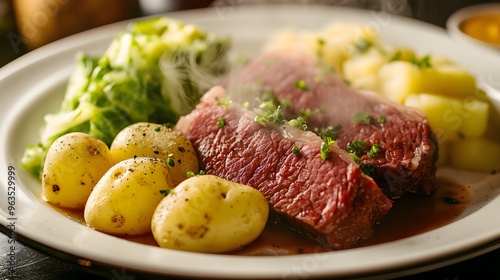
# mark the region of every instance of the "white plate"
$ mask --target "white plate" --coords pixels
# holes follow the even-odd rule
[[[379,245],[320,254],[267,257],[214,255],[174,251],[130,242],[92,230],[59,214],[40,200],[40,184],[21,168],[20,159],[26,146],[37,142],[39,130],[43,123],[43,115],[56,110],[62,99],[66,82],[75,64],[74,59],[76,52],[81,51],[99,54],[107,47],[116,32],[125,28],[126,23],[119,23],[70,37],[34,51],[6,66],[0,70],[1,103],[0,107],[1,125],[0,144],[1,224],[5,226],[14,221],[17,234],[51,248],[101,264],[154,274],[219,278],[354,277],[370,275],[400,276],[446,265],[500,247],[500,221],[497,217],[500,210],[500,174],[492,175],[473,174],[446,169],[439,171],[439,175],[448,176],[470,186],[472,198],[471,206],[453,223],[419,235]],[[173,13],[169,16],[201,25],[205,29],[233,36],[236,50],[255,54],[270,34],[284,27],[316,29],[331,21],[351,21],[366,24],[380,31],[386,40],[392,43],[409,45],[419,52],[445,55],[465,65],[480,79],[498,81],[493,73],[500,73],[500,58],[459,45],[449,39],[443,29],[404,18],[384,14],[327,6],[280,5],[271,7],[256,6],[242,7],[231,6],[220,8]],[[7,209],[7,171],[9,166],[16,168],[16,199],[15,220],[10,220]]]

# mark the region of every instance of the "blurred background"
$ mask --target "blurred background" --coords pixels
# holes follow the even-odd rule
[[[87,0],[83,1],[75,0],[0,0],[0,67],[6,64],[25,53],[51,42],[78,32],[119,21],[142,16],[180,10],[225,5],[229,6],[259,2],[294,2],[285,0],[178,0]],[[438,1],[432,0],[294,0],[300,3],[320,3],[364,8],[388,12],[410,17],[444,27],[447,19],[453,12],[463,7],[480,3],[499,2],[498,0],[442,0]]]

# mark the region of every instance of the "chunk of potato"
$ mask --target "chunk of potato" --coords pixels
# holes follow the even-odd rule
[[[380,68],[387,62],[388,58],[380,51],[374,48],[372,48],[364,53],[360,55],[353,56],[347,60],[343,64],[343,69],[344,77],[350,82],[353,87],[366,89],[373,90],[378,90],[378,80],[377,76]]]
[[[201,252],[216,253],[231,251],[240,248],[256,239],[264,228],[268,218],[269,206],[263,195],[257,190],[245,185],[234,183],[213,175],[199,175],[185,180],[160,202],[153,216],[152,223],[152,232],[156,240],[161,247],[180,250]]]
[[[460,138],[477,138],[483,136],[488,126],[489,108],[488,103],[471,97],[463,99],[447,97],[431,94],[422,93],[409,95],[405,101],[404,105],[421,109],[427,116],[431,127],[437,136],[440,143],[457,140]]]
[[[42,179],[42,198],[47,201],[55,205],[66,208],[75,209],[83,209],[92,190],[104,173],[112,166],[111,159],[111,155],[109,149],[105,143],[94,137],[84,133],[74,132],[59,137],[50,147],[47,153],[44,165]]]
[[[441,64],[427,68],[421,68],[417,67],[410,62],[402,61],[394,61],[381,67],[379,73],[379,77],[381,81],[381,93],[388,98],[402,104],[408,95],[423,92],[431,92],[436,94],[459,98],[464,98],[472,96],[476,93],[476,85],[475,78],[465,69],[455,65],[440,61]]]
[[[452,166],[463,170],[483,172],[489,172],[500,167],[500,143],[487,139],[466,139],[453,142],[450,147],[450,159]]]
[[[108,170],[99,181],[92,192],[86,204],[84,212],[84,219],[89,226],[99,231],[117,235],[121,234],[134,235],[146,233],[151,231],[151,218],[156,207],[163,198],[162,192],[172,189],[174,186],[169,170],[166,164],[163,160],[155,158],[138,157],[119,162]]]
[[[457,65],[442,63],[444,64],[432,66],[434,67],[421,69],[421,80],[419,84],[419,92],[430,92],[437,93],[451,97],[464,98],[474,95],[476,91],[476,82],[474,77],[464,68],[460,67]]]
[[[110,148],[112,158],[114,163],[127,159],[135,157],[154,157],[162,159],[168,164],[175,185],[186,179],[188,172],[199,173],[199,167],[197,155],[191,142],[180,133],[172,130],[163,125],[144,122],[140,122],[129,126],[120,131],[113,141]]]
[[[398,103],[402,104],[410,93],[416,93],[421,92],[419,88],[420,78],[420,70],[409,62],[405,61],[393,61],[395,62],[388,63],[381,67],[379,72],[380,86],[380,93],[389,99]]]

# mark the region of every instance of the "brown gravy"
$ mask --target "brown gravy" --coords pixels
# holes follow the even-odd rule
[[[383,222],[376,226],[372,235],[369,239],[360,241],[356,247],[362,247],[396,240],[415,235],[440,227],[449,223],[459,216],[468,205],[470,200],[469,193],[467,187],[458,184],[448,179],[438,178],[435,191],[427,196],[409,195],[397,200]],[[257,240],[240,250],[227,254],[234,255],[281,255],[304,254],[331,251],[331,249],[323,247],[317,242],[307,238],[282,224],[269,222],[264,230]],[[158,246],[151,234],[137,236],[125,236],[121,238],[131,241],[154,246]],[[54,208],[72,219],[84,224],[83,211]]]

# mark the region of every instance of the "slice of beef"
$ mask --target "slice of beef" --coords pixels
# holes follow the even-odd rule
[[[198,154],[201,168],[209,174],[216,175],[231,181],[251,186],[263,193],[270,204],[272,212],[298,230],[336,249],[348,248],[354,245],[360,238],[364,239],[370,237],[374,224],[382,219],[392,206],[392,201],[386,197],[371,178],[363,174],[358,166],[346,152],[335,145],[330,146],[329,156],[326,160],[321,158],[320,144],[324,141],[315,134],[285,125],[270,124],[264,125],[254,120],[255,113],[234,102],[229,105],[222,105],[216,102],[224,97],[226,91],[221,87],[216,87],[206,94],[193,112],[179,120],[174,129],[183,133],[193,144]],[[300,149],[298,153],[292,151],[295,146]]]
[[[319,60],[307,54],[292,53],[265,53],[231,76],[226,85],[235,100],[249,100],[247,92],[272,91],[278,99],[288,101],[287,113],[293,118],[308,110],[315,112],[307,119],[310,130],[320,130],[326,127],[340,125],[341,129],[337,133],[337,144],[344,149],[355,152],[360,159],[361,164],[388,196],[395,199],[407,192],[429,194],[434,188],[437,154],[437,141],[428,124],[427,118],[421,111],[403,106],[390,101],[375,92],[353,89],[335,73],[327,72]],[[377,153],[369,153],[375,143],[381,148]]]

